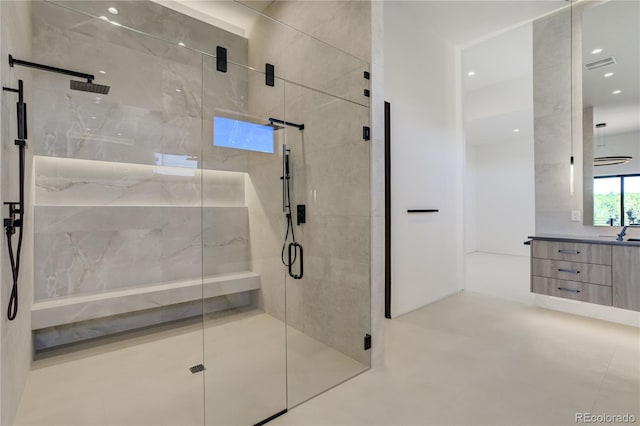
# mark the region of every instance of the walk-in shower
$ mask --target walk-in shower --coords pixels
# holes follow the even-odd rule
[[[232,425],[258,424],[305,401],[370,367],[370,352],[364,342],[370,331],[369,248],[369,142],[362,138],[362,128],[369,125],[369,98],[365,97],[367,62],[295,29],[310,26],[312,11],[296,13],[300,26],[278,22],[292,16],[289,2],[271,2],[259,12],[240,2],[209,2],[252,19],[229,22],[236,14],[215,15],[215,26],[150,1],[0,2],[3,30],[13,12],[22,14],[31,25],[29,50],[3,44],[0,52],[10,73],[6,85],[13,88],[21,78],[29,108],[29,149],[26,157],[25,210],[34,234],[26,234],[20,269],[20,313],[10,326],[28,330],[22,356],[35,356],[32,372],[22,378],[25,388],[3,388],[2,397],[22,394],[14,424],[49,424]],[[15,139],[15,103],[3,99],[2,143]],[[359,16],[370,6],[365,2],[346,7],[338,1],[331,7]],[[59,71],[71,78],[71,85],[60,84]],[[4,60],[12,53],[12,68]]]

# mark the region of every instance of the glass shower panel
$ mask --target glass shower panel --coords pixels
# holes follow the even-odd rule
[[[290,151],[292,201],[294,214],[293,226],[296,240],[292,251],[296,256],[291,272],[286,279],[288,403],[292,407],[369,368],[370,364],[370,351],[364,349],[365,334],[370,333],[370,306],[369,255],[370,216],[369,212],[370,142],[363,140],[363,126],[369,126],[369,109],[361,105],[287,82],[285,90],[286,120],[304,125],[304,130],[291,127],[286,128],[287,145]],[[299,205],[304,205],[306,219],[300,223]],[[291,237],[287,244],[294,243]]]
[[[291,81],[368,106],[369,98],[364,94],[363,73],[369,69],[367,62],[314,37],[278,21],[287,22],[300,6],[293,2],[274,1],[270,2],[243,2],[226,0],[193,2],[167,2],[163,5],[151,2],[113,1],[97,1],[83,2],[56,0],[60,4],[78,9],[97,17],[102,17],[117,26],[122,26],[187,47],[208,55],[216,55],[216,45],[227,48],[228,59],[231,63],[248,66],[263,71],[265,63],[274,64],[276,77]],[[360,22],[344,21],[336,7],[344,7],[338,2],[304,2],[305,13],[335,16],[332,23],[338,27],[348,26],[354,33],[367,30],[370,19],[369,6],[364,2],[350,2],[348,9],[361,8],[360,14],[349,13],[349,17],[359,16]],[[351,41],[353,50],[368,51],[369,45],[356,45],[367,39],[355,36]],[[182,13],[201,17],[205,22],[188,17]],[[109,14],[109,8],[116,8],[118,15]],[[248,44],[249,54],[245,53]]]
[[[96,83],[111,86],[108,95],[71,90],[68,76],[32,69],[30,84],[25,85],[29,100],[29,147],[34,153],[34,185],[27,191],[34,196],[34,295],[32,322],[35,357],[15,423],[76,425],[101,424],[175,425],[203,423],[203,374],[192,374],[189,368],[202,363],[201,171],[200,167],[202,55],[49,2],[32,2],[31,7],[32,55],[24,60],[96,75]],[[26,75],[26,70],[17,66],[12,69],[18,76]]]
[[[216,71],[216,59],[206,56],[203,65],[203,85],[202,190],[203,268],[205,305],[204,326],[205,398],[205,420],[207,425],[254,424],[286,409],[286,353],[284,267],[280,256],[284,237],[282,195],[283,147],[285,132],[277,126],[270,126],[269,118],[284,119],[284,83],[276,78],[274,87],[265,86],[265,74],[229,63],[227,72]],[[210,311],[209,296],[222,293],[223,305],[216,306],[216,312]]]

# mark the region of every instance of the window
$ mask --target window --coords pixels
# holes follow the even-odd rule
[[[594,177],[594,225],[605,225],[614,226],[635,225],[640,224],[640,175],[623,175],[617,176]]]
[[[257,124],[245,121],[216,116],[214,119],[213,131],[214,136],[213,141],[214,146],[238,149],[268,153],[274,153],[274,128],[267,125]]]

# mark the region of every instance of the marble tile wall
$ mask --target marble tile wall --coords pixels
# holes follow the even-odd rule
[[[12,287],[11,267],[8,254],[6,238],[3,231],[0,252],[0,305],[2,314],[0,318],[0,425],[13,425],[30,367],[31,357],[30,311],[33,297],[33,217],[31,213],[33,202],[32,193],[27,189],[26,195],[26,210],[19,282],[19,303],[17,317],[12,321],[7,320],[6,311]],[[31,35],[30,10],[32,6],[31,2],[4,1],[0,3],[0,58],[0,77],[2,86],[17,88],[19,79],[24,80],[25,100],[28,107],[28,116],[32,113],[32,84],[31,71],[24,69],[10,68],[7,61],[8,54],[27,57],[31,54]],[[0,145],[0,197],[3,201],[18,201],[19,180],[18,175],[18,151],[13,142],[17,136],[16,121],[16,94],[3,91],[0,95],[1,100]],[[29,148],[25,153],[26,167],[25,180],[28,189],[32,185],[32,144],[29,140]],[[2,205],[2,217],[6,217],[7,207]],[[14,249],[17,242],[17,235],[13,235]]]
[[[307,205],[307,224],[295,227],[296,239],[304,245],[305,272],[303,280],[294,280],[285,276],[286,288],[282,286],[283,275],[280,268],[274,267],[280,260],[269,253],[280,253],[285,231],[281,197],[263,198],[268,182],[277,182],[282,171],[277,159],[261,161],[249,158],[247,196],[251,229],[261,228],[264,236],[251,242],[253,269],[261,274],[263,281],[262,302],[267,312],[279,318],[284,317],[283,296],[286,290],[286,315],[288,324],[369,366],[369,353],[363,350],[362,339],[370,330],[370,145],[362,139],[362,126],[369,124],[369,108],[361,104],[354,94],[369,86],[360,69],[357,73],[358,80],[340,86],[339,79],[330,76],[331,71],[340,74],[341,64],[320,69],[309,59],[315,55],[322,58],[324,48],[311,45],[299,49],[294,45],[305,41],[289,40],[279,32],[280,42],[293,44],[286,54],[260,40],[270,40],[268,35],[249,39],[249,61],[275,56],[278,64],[291,72],[291,79],[341,97],[336,97],[292,83],[277,81],[273,91],[284,85],[286,120],[306,125],[303,132],[291,127],[281,131],[291,153],[292,180],[291,185],[293,203]],[[263,86],[249,82],[249,94],[262,93],[250,98],[249,111],[259,111],[265,108],[264,99],[269,97],[268,93],[259,92]],[[277,19],[289,12],[284,5],[280,12],[275,4],[264,11]],[[260,22],[253,28],[268,33],[269,28],[260,27]],[[261,214],[252,213],[253,205],[259,205]],[[360,29],[368,34],[369,22]],[[303,28],[306,22],[298,21]]]
[[[274,1],[262,12],[292,27],[285,26],[268,19],[257,19],[249,35],[249,47],[248,64],[257,69],[263,69],[265,62],[273,64],[278,77],[368,106],[369,98],[364,95],[363,71],[369,71],[370,45],[370,6],[368,2],[350,1],[302,2],[290,1]]]
[[[35,187],[35,301],[159,283],[249,270],[251,266],[248,219],[245,197],[246,153],[213,147],[212,116],[220,109],[246,113],[247,87],[241,71],[222,75],[209,66],[205,71],[216,75],[203,82],[203,57],[199,52],[177,45],[178,41],[202,50],[220,43],[228,47],[230,60],[246,62],[248,40],[149,2],[64,2],[65,8],[49,2],[34,2],[31,17],[34,27],[32,61],[94,74],[98,83],[112,86],[108,96],[68,90],[68,77],[38,72],[34,79],[31,131],[36,160]],[[38,332],[36,345],[43,347],[198,314],[196,303],[186,308],[178,306],[102,320],[95,324],[74,324]],[[86,14],[104,15],[104,9],[115,4],[119,11],[120,24],[149,32],[152,37],[114,25]],[[203,118],[203,103],[214,106]],[[237,302],[246,305],[251,297],[245,295]]]
[[[94,293],[123,288],[190,278],[249,270],[250,260],[247,207],[213,207],[207,208],[191,207],[107,206],[36,206],[35,211],[35,300],[39,301],[64,296]],[[206,263],[202,264],[203,249]]]
[[[38,205],[131,206],[175,206],[240,207],[245,205],[244,189],[246,173],[211,170],[205,170],[171,166],[157,166],[136,164],[37,156],[35,160],[35,192]],[[196,164],[183,156],[164,157],[171,164]]]

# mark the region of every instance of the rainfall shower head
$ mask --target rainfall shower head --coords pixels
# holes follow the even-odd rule
[[[70,89],[75,90],[106,95],[109,93],[110,87],[111,86],[96,84],[90,81],[86,82],[82,82],[74,80],[70,80]]]
[[[285,126],[289,126],[299,128],[297,129],[301,131],[304,130],[304,124],[299,124],[274,118],[270,118],[268,119],[269,123],[265,125],[275,128],[273,129],[275,130],[279,130]]]
[[[269,127],[273,129],[273,131],[277,131],[285,128],[285,127],[272,122],[270,122],[268,123],[263,126]]]
[[[108,94],[110,87],[105,85],[100,85],[93,83],[95,76],[91,74],[60,68],[42,64],[15,59],[12,55],[9,55],[9,64],[12,68],[15,65],[28,67],[50,72],[62,74],[78,78],[82,78],[88,80],[85,82],[71,80],[70,87],[72,90],[76,90],[93,93],[104,94],[104,95]]]

